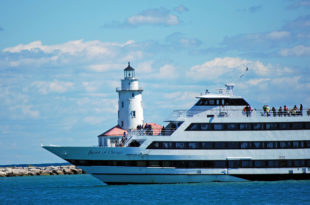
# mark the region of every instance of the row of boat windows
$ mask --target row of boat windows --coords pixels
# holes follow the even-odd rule
[[[244,106],[249,104],[245,101],[245,100],[241,98],[236,98],[238,99],[201,99],[194,105],[199,106],[208,106],[223,105],[240,106]]]
[[[186,129],[186,131],[234,131],[253,130],[295,130],[310,129],[310,122],[265,122],[263,123],[191,123]]]
[[[299,149],[310,148],[310,141],[261,141],[235,142],[237,141],[231,142],[226,142],[228,141],[222,142],[169,142],[165,141],[157,142],[159,141],[154,141],[146,148],[149,149]]]
[[[69,162],[78,166],[118,166],[141,167],[162,167],[185,168],[278,168],[301,167],[310,167],[310,159],[297,159],[295,160],[190,160],[192,161],[186,160],[175,160],[171,161],[169,160],[154,160],[150,161],[132,160],[127,161],[113,160],[68,160]]]

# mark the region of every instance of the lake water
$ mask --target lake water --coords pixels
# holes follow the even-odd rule
[[[0,178],[0,204],[138,204],[201,204],[299,204],[310,204],[310,181],[289,181],[267,182],[217,183],[191,184],[148,185],[132,185],[108,186],[102,183],[90,175],[63,175],[61,176],[34,176],[20,177]]]

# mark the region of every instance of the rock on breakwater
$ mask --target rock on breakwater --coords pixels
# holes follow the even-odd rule
[[[85,172],[78,168],[73,165],[65,165],[63,166],[54,166],[38,167],[34,166],[20,167],[0,167],[0,177],[4,177],[23,176],[30,176],[49,175],[66,175],[81,174],[85,174]]]

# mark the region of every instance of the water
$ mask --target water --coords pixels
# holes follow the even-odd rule
[[[32,176],[22,177],[0,178],[0,204],[99,204],[177,204],[274,204],[310,204],[310,181],[289,181],[267,182],[217,183],[191,184],[152,185],[132,185],[108,186],[89,175],[64,175],[60,176]]]

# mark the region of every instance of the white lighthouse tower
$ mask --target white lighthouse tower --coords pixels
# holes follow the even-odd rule
[[[135,78],[135,69],[130,66],[130,62],[128,62],[128,66],[124,70],[124,79],[121,80],[121,89],[116,89],[119,95],[118,110],[118,124],[122,129],[127,130],[136,129],[138,125],[143,125],[144,121],[143,112],[142,99],[142,95],[143,89],[139,87],[138,79]]]

